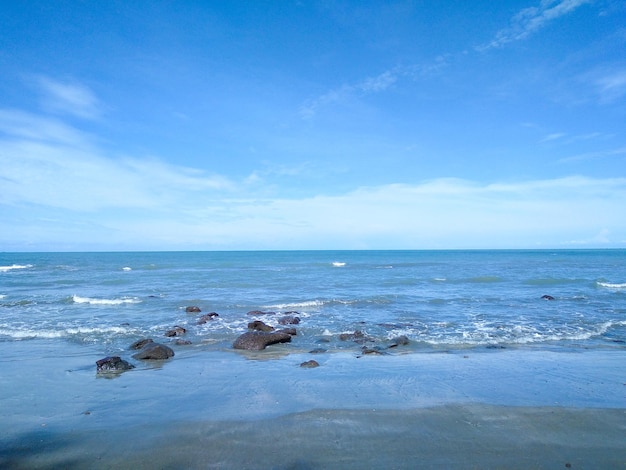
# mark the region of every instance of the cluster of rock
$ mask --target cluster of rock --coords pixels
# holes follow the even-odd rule
[[[301,321],[297,311],[284,312],[275,322],[273,326],[261,320],[256,319],[247,323],[247,330],[238,336],[232,344],[233,349],[253,351],[261,351],[272,345],[291,342],[293,337],[297,336],[297,331],[294,325],[299,325]],[[408,344],[410,340],[405,336],[400,336],[383,345],[369,345],[376,341],[359,330],[349,333],[343,333],[338,336],[339,341],[349,341],[362,345],[361,354],[386,354],[386,350]],[[175,355],[174,350],[167,345],[155,342],[152,338],[145,338],[135,342],[129,346],[129,350],[138,351],[131,356],[137,360],[154,360],[158,361],[170,359]],[[117,373],[133,369],[135,366],[118,356],[110,356],[96,361],[97,373]],[[192,343],[182,338],[187,333],[187,329],[178,324],[164,332],[164,337],[171,338],[174,345],[187,345]],[[198,326],[219,318],[219,314],[215,312],[200,315],[195,322]],[[268,317],[276,315],[277,312],[254,310],[247,313],[247,315]],[[308,360],[299,365],[304,368],[314,368],[320,366],[316,360]],[[187,306],[185,312],[193,314],[202,312],[198,306]],[[318,348],[309,352],[312,354],[326,353],[326,349]]]

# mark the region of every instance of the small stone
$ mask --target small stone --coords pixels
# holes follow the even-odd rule
[[[135,350],[139,350],[143,348],[146,344],[152,343],[154,341],[150,338],[145,338],[147,339],[142,339],[137,341],[130,345],[129,349]]]
[[[174,356],[174,351],[167,346],[157,343],[148,343],[137,353],[132,357],[136,359],[147,360],[164,360]]]
[[[553,296],[549,295],[544,295],[540,298],[548,301],[555,300],[555,298]]]
[[[106,357],[97,361],[96,360],[97,370],[98,373],[116,373],[126,371],[134,368],[134,366],[126,361],[121,359],[119,356],[112,356],[110,357]]]
[[[188,313],[197,313],[201,312],[201,309],[197,306],[187,306],[185,310]]]
[[[166,337],[182,336],[182,335],[186,334],[186,329],[182,327],[178,326],[176,326],[172,329],[167,331],[165,334]]]
[[[308,360],[310,361],[306,361],[300,364],[300,367],[305,368],[314,368],[319,367],[320,364],[317,361],[313,360]]]
[[[255,320],[255,321],[248,323],[248,329],[252,330],[257,331],[267,332],[274,331],[273,327],[266,324],[262,321],[258,320]]]
[[[198,318],[197,324],[199,325],[204,324],[214,319],[219,316],[219,314],[215,312],[210,312],[212,313],[204,314]]]

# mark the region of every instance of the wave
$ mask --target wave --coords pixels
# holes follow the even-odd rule
[[[47,329],[21,328],[7,328],[5,324],[5,328],[0,328],[0,337],[7,337],[15,340],[36,339],[52,339],[68,337],[92,335],[128,334],[130,329],[118,326],[104,327],[62,327],[58,329]]]
[[[342,267],[346,266],[346,263],[344,262],[332,262],[332,266],[337,267]]]
[[[128,266],[124,267],[121,269],[124,271],[132,271],[132,268],[130,267],[126,267]]]
[[[0,266],[0,272],[8,272],[12,270],[32,268],[34,266],[30,264],[26,265],[20,265],[14,264],[10,266]]]
[[[84,297],[73,295],[71,300],[75,303],[82,304],[84,303],[92,305],[112,305],[131,304],[140,303],[142,300],[135,298],[130,298],[126,297],[117,299],[100,299]]]
[[[597,281],[597,286],[613,289],[622,289],[626,288],[626,283],[610,283]]]

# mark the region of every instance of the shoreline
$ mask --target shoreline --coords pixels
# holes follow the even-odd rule
[[[0,436],[0,466],[15,468],[278,468],[416,468],[475,468],[566,468],[614,467],[626,463],[626,446],[621,439],[626,432],[626,349],[543,351],[528,349],[449,352],[358,357],[349,353],[281,355],[281,346],[254,354],[225,351],[207,351],[200,348],[180,348],[171,360],[156,362],[108,378],[96,376],[95,361],[101,357],[98,346],[65,345],[62,356],[43,342],[39,351],[33,351],[32,341],[0,345],[1,368],[0,407],[4,421]],[[315,369],[301,368],[300,363],[313,358],[321,364]]]

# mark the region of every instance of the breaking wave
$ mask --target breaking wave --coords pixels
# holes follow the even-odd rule
[[[81,297],[76,295],[72,295],[72,301],[79,304],[102,305],[113,305],[132,304],[139,303],[142,301],[140,299],[127,297],[116,299],[101,299],[85,297]]]

